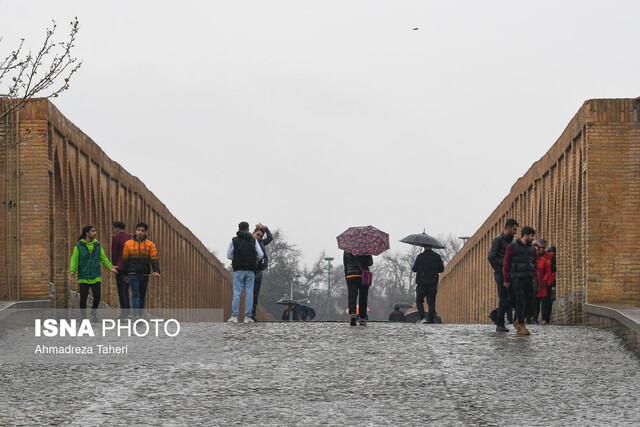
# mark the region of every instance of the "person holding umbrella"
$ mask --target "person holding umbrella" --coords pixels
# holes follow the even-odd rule
[[[423,247],[424,251],[418,255],[412,267],[412,271],[416,272],[416,305],[421,323],[434,323],[436,318],[435,304],[439,274],[444,271],[444,265],[442,259],[439,254],[435,253],[432,249],[444,249],[445,247],[438,239],[428,234],[424,229],[422,233],[410,235],[399,241],[412,245]],[[428,319],[425,319],[424,304],[425,297],[426,297],[429,310]]]
[[[378,255],[389,249],[389,235],[372,226],[364,227],[351,227],[337,237],[338,248],[344,250],[343,263],[348,291],[348,308],[350,316],[350,325],[355,327],[359,320],[360,325],[366,325],[367,302],[369,289],[372,277],[369,268],[373,263],[372,255]],[[356,311],[356,302],[359,307]]]
[[[369,268],[373,263],[373,259],[371,255],[354,255],[344,250],[343,262],[348,292],[348,305],[350,317],[350,326],[356,326],[356,316],[359,315],[359,323],[366,326],[366,313],[368,298],[369,285],[364,284],[362,278],[365,271],[369,272]],[[356,312],[356,301],[357,301],[360,309]]]
[[[429,323],[433,325],[436,313],[436,302],[437,286],[439,279],[439,273],[444,272],[444,265],[441,256],[434,252],[431,245],[423,245],[424,251],[418,255],[412,267],[412,271],[416,273],[416,304],[419,314],[421,323]],[[425,318],[424,303],[425,296],[427,300],[428,310],[428,318]]]

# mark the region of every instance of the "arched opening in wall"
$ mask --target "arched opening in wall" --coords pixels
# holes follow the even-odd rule
[[[78,194],[71,168],[69,166],[69,183],[68,187],[69,197],[69,211],[68,220],[69,222],[67,238],[68,237],[69,246],[75,243],[75,238],[79,233],[80,227],[80,214],[78,208],[78,199],[77,194]],[[68,251],[72,248],[67,247],[65,251]]]
[[[65,308],[68,306],[68,279],[67,281],[68,261],[70,255],[67,242],[69,233],[69,216],[66,211],[64,204],[64,187],[60,161],[57,150],[54,157],[54,187],[55,185],[53,209],[50,210],[51,214],[50,228],[51,232],[50,255],[51,271],[50,282],[54,283],[56,295],[56,307]]]
[[[578,253],[576,270],[580,276],[580,284],[585,286],[585,293],[582,297],[581,303],[585,304],[587,300],[588,294],[586,261],[587,252],[586,245],[587,243],[586,238],[587,232],[584,217],[586,209],[583,205],[586,188],[585,187],[585,181],[583,175],[583,151],[581,145],[582,139],[581,137],[575,142],[576,146],[576,181],[576,220],[578,227]]]
[[[81,173],[80,175],[79,183],[80,205],[80,212],[79,225],[79,229],[85,225],[89,224],[90,218],[89,220],[87,209],[86,197],[84,181]]]
[[[90,216],[89,223],[93,225],[99,229],[99,226],[97,218],[96,193],[95,195],[93,178],[90,178]]]
[[[100,188],[100,222],[99,220],[100,234],[99,239],[102,243],[106,255],[112,262],[110,251],[111,246],[110,243],[110,227],[109,218],[106,214],[107,212],[104,194]],[[102,289],[103,294],[102,297],[106,304],[112,306],[111,295],[114,294],[112,289],[115,285],[113,275],[108,273],[103,274]]]

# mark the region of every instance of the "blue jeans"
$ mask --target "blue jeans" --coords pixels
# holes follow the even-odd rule
[[[245,317],[251,317],[253,301],[253,292],[255,276],[254,271],[240,270],[233,272],[233,294],[234,292],[232,303],[232,316],[237,317],[239,314],[239,308],[240,298],[243,288],[245,292]]]
[[[141,274],[128,274],[129,283],[131,290],[131,304],[133,311],[134,315],[141,315],[143,311],[145,305],[147,289],[149,280],[149,276]]]
[[[502,274],[494,272],[494,278],[496,282],[499,301],[498,306],[494,311],[496,314],[497,321],[497,325],[504,326],[504,317],[506,313],[508,318],[511,322],[511,311],[512,307],[511,300],[511,293],[509,289],[504,286],[504,279]]]

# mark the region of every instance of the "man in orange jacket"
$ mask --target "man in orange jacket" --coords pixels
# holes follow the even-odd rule
[[[125,279],[130,284],[131,292],[131,304],[133,311],[133,315],[137,318],[141,317],[144,309],[149,278],[152,270],[154,277],[160,277],[159,261],[156,246],[147,237],[148,224],[141,222],[136,225],[136,232],[132,239],[126,242],[123,251],[123,262],[124,270],[127,275]]]

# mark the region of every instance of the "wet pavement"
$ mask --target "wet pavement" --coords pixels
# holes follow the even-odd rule
[[[488,325],[430,325],[371,323],[365,327],[351,327],[343,323],[260,323],[255,325],[201,324],[185,325],[185,336],[200,340],[198,363],[167,356],[174,346],[185,345],[178,340],[163,340],[163,360],[139,361],[112,363],[0,363],[0,424],[60,424],[83,425],[129,424],[212,425],[248,424],[269,425],[372,425],[433,423],[440,425],[636,425],[640,417],[640,360],[613,332],[589,327],[554,326],[533,326],[531,337],[495,333]],[[0,336],[0,346],[14,345],[27,330],[19,330]]]

